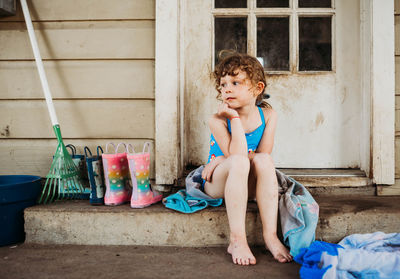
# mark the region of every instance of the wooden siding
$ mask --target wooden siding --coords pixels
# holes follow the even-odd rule
[[[150,141],[152,145],[151,177],[154,178],[155,100],[154,88],[155,84],[154,72],[155,44],[155,0],[120,0],[116,1],[100,0],[51,0],[28,0],[35,30],[58,117],[65,142],[75,144],[81,154],[86,144],[94,150],[97,145],[104,147],[107,142],[121,142],[132,143],[138,152],[146,141]],[[44,176],[47,174],[56,145],[41,86],[21,9],[17,0],[17,16],[0,18],[0,158],[0,174],[31,174]]]
[[[147,19],[154,20],[155,16],[155,0],[119,0],[115,1],[105,0],[50,0],[27,0],[31,13],[32,21],[55,21],[78,20],[130,20]],[[24,21],[23,15],[20,6],[17,4],[17,15],[13,17],[2,18],[0,21]]]
[[[111,98],[146,99],[154,99],[154,61],[148,60],[89,60],[85,61],[67,60],[61,60],[57,61],[45,61],[44,66],[51,88],[53,99],[96,99],[100,98],[105,99]],[[0,61],[0,81],[1,87],[0,99],[44,99],[43,93],[37,71],[35,61]]]
[[[58,118],[62,129],[63,137],[70,138],[154,138],[154,102],[147,100],[60,100],[54,102]],[[53,138],[54,136],[49,118],[45,101],[37,100],[22,100],[10,101],[0,101],[0,138]],[[8,132],[5,132],[5,127],[7,127]]]
[[[42,59],[148,59],[154,59],[154,21],[125,21],[61,22],[41,22],[33,24],[36,34],[39,48],[41,53]],[[0,60],[34,59],[33,54],[24,22],[2,22],[0,25]]]
[[[6,164],[2,163],[1,172],[5,174],[15,173],[18,174],[32,174],[39,175],[43,177],[47,174],[50,168],[51,161],[57,146],[57,139],[19,139],[0,139],[0,158],[4,161],[9,162]],[[78,154],[84,154],[83,147],[88,145],[93,155],[95,155],[97,145],[102,146],[105,152],[105,147],[107,143],[112,142],[116,143],[121,142],[121,139],[111,138],[107,139],[64,139],[65,144],[72,144],[76,146]],[[125,139],[126,143],[131,143],[137,152],[142,150],[144,142],[148,140],[138,139]],[[154,156],[151,156],[151,167],[150,172],[153,179],[154,176]],[[154,151],[154,140],[149,140],[151,143],[151,150]],[[28,172],[24,170],[30,170]]]

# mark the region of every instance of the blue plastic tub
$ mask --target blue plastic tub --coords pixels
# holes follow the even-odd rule
[[[25,208],[35,205],[41,188],[40,180],[41,178],[37,176],[23,175],[0,175],[0,246],[8,245],[24,241],[25,237],[24,228],[24,221],[23,212]]]

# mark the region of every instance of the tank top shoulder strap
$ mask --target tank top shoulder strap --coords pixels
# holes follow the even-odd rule
[[[265,121],[264,114],[261,107],[258,106],[259,113],[262,121],[262,126],[265,126]],[[231,124],[229,119],[227,119],[227,121],[228,131],[231,132]]]
[[[258,107],[258,108],[262,122],[262,125],[265,126],[265,121],[264,114],[261,107]]]

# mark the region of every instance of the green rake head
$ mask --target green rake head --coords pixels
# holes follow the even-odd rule
[[[38,201],[39,204],[45,203],[44,204],[53,202],[54,200],[71,199],[76,199],[84,192],[83,187],[79,177],[79,172],[63,142],[61,137],[61,133],[59,125],[54,125],[53,128],[57,137],[58,143],[57,149],[52,162],[50,170],[47,176],[46,182],[41,195]]]

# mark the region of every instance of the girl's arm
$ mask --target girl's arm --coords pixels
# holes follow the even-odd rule
[[[265,109],[263,108],[264,117],[266,122],[266,125],[262,138],[256,151],[258,153],[266,153],[271,154],[271,153],[273,149],[275,132],[277,123],[277,113],[271,108],[267,108]]]
[[[232,154],[238,154],[247,155],[247,144],[243,127],[237,112],[234,110],[228,107],[228,105],[223,103],[220,106],[217,114],[212,117],[209,122],[210,129],[214,137],[225,156],[227,157]],[[229,133],[227,125],[226,118],[231,119],[231,133]]]
[[[202,178],[209,182],[211,182],[213,172],[218,165],[227,157],[231,154],[241,154],[244,152],[245,155],[247,155],[247,144],[245,136],[244,131],[239,118],[233,118],[231,121],[231,131],[232,135],[229,133],[226,121],[226,118],[222,117],[216,114],[211,117],[209,123],[210,129],[217,143],[224,155],[225,156],[219,156],[210,161],[205,167],[202,172]],[[233,122],[239,122],[233,127]],[[245,142],[244,143],[244,147],[242,146],[241,141]],[[241,134],[244,134],[242,139]]]

